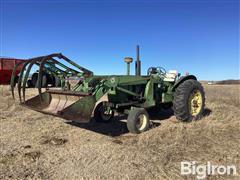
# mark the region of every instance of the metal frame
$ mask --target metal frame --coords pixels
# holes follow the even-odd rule
[[[26,86],[29,75],[30,72],[34,64],[35,65],[39,66],[38,82],[37,86],[40,98],[42,93],[41,89],[41,85],[43,74],[43,70],[45,70],[50,73],[55,77],[62,78],[63,82],[64,81],[66,77],[71,75],[80,76],[78,77],[84,76],[88,77],[93,75],[93,72],[87,69],[80,66],[60,53],[55,53],[45,56],[41,56],[29,59],[26,61],[18,63],[15,65],[12,73],[11,84],[11,90],[13,98],[15,98],[14,95],[14,88],[16,76],[16,71],[19,66],[23,64],[23,66],[20,72],[19,78],[18,81],[18,87],[17,85],[19,99],[21,103],[26,101],[25,100],[25,94]],[[71,65],[76,68],[80,70],[81,71],[77,71],[67,66],[55,59],[54,58],[62,59],[63,60]],[[58,68],[56,65],[60,66],[62,69]],[[23,93],[23,102],[22,100],[22,95]],[[22,94],[21,95],[21,91],[22,89]]]

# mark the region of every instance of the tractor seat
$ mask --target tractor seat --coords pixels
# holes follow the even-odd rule
[[[164,79],[164,81],[171,82],[175,82],[178,75],[178,72],[175,70],[168,70],[170,71],[166,73]]]

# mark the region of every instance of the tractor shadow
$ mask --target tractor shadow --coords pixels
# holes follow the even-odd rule
[[[105,135],[115,137],[129,133],[126,122],[127,120],[127,115],[121,115],[113,117],[113,120],[107,123],[102,123],[96,122],[93,118],[89,123],[83,124],[78,123],[71,121],[66,123],[74,126]],[[173,116],[174,116],[174,111],[170,108],[168,109],[160,109],[162,110],[156,109],[148,109],[148,111],[152,124],[152,126],[150,130],[154,128],[158,127],[164,122],[168,120]],[[209,109],[207,107],[204,111],[203,116],[208,116],[213,112]]]
[[[127,125],[125,119],[126,121],[127,117],[126,115],[121,115],[123,116],[115,116],[112,120],[112,121],[106,123],[102,122],[97,122],[92,118],[90,122],[85,124],[81,124],[76,122],[71,121],[66,123],[74,126],[88,130],[105,135],[115,137],[115,136],[119,136],[125,134],[129,132],[127,128]]]
[[[205,108],[203,112],[203,117],[207,117],[207,116],[211,115],[212,111],[211,109],[207,108]]]
[[[71,121],[66,123],[74,126],[88,130],[105,135],[115,137],[125,134],[129,133],[128,129],[127,128],[127,115],[121,115],[113,117],[113,120],[107,123],[102,123],[96,122],[93,118],[89,123],[83,124],[78,123]],[[162,121],[166,120],[172,116],[173,116],[173,114],[172,110],[162,110],[159,112],[154,111],[156,110],[149,110],[149,115],[152,122],[152,128],[154,128],[160,126]]]
[[[174,113],[172,109],[171,108],[165,109],[163,108],[159,110],[160,109],[152,108],[154,109],[149,109],[148,111],[152,124],[152,128],[155,128],[159,126],[164,122],[168,120],[173,116],[174,116]]]

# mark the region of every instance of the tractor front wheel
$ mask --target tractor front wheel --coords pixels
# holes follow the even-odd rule
[[[174,94],[173,108],[176,118],[181,121],[186,121],[197,120],[201,118],[203,114],[205,102],[205,94],[202,85],[196,80],[191,79],[185,81],[178,86]]]
[[[109,111],[107,106],[105,106],[105,104],[106,103],[102,102],[100,103],[96,106],[96,107],[94,111],[94,119],[98,122],[104,122],[106,123],[111,121],[114,115],[114,111],[110,110]]]
[[[148,130],[150,126],[150,121],[149,116],[146,110],[142,108],[135,108],[137,109],[132,109],[129,113],[127,120],[127,127],[130,132],[135,134],[139,134],[140,133]]]

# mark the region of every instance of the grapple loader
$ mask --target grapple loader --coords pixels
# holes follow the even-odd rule
[[[172,107],[176,118],[182,121],[187,121],[199,119],[203,113],[205,101],[204,92],[203,88],[194,75],[190,75],[182,76],[174,70],[167,72],[163,67],[150,67],[145,75],[141,75],[141,64],[139,56],[139,46],[137,46],[137,56],[135,64],[135,75],[130,75],[130,65],[134,59],[128,57],[124,59],[127,65],[127,75],[94,75],[93,72],[80,66],[60,53],[28,59],[27,61],[16,64],[12,73],[11,86],[12,95],[14,99],[14,82],[16,74],[16,69],[22,65],[18,80],[17,88],[20,104],[26,107],[39,112],[56,116],[81,123],[86,123],[90,121],[92,117],[98,122],[108,122],[113,119],[114,113],[128,115],[127,122],[127,127],[131,133],[140,133],[145,131],[151,127],[151,121],[149,117],[148,110],[153,107],[158,110],[162,107]],[[36,87],[38,91],[38,95],[30,98],[26,98],[26,91],[28,78],[34,66],[38,67],[38,75]],[[61,81],[61,87],[48,87],[43,88],[43,81],[45,71]],[[71,79],[74,79],[76,83],[72,83]]]

